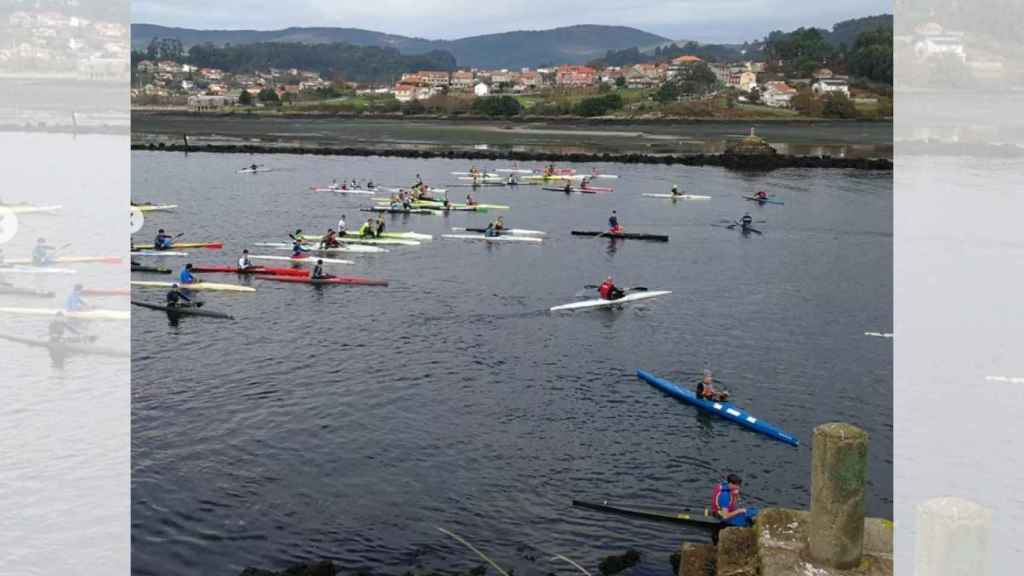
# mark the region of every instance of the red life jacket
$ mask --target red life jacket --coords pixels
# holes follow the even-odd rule
[[[610,299],[611,295],[612,288],[614,287],[614,283],[607,280],[599,286],[599,294],[601,298],[606,300]]]
[[[720,503],[720,500],[724,493],[728,499],[728,505],[726,509],[727,512],[734,512],[736,508],[736,501],[732,496],[730,488],[727,482],[722,482],[714,488],[711,509],[713,515],[718,516],[720,515],[722,511]]]

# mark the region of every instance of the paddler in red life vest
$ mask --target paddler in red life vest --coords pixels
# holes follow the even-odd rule
[[[738,508],[742,480],[737,474],[729,474],[726,479],[714,489],[712,503],[712,514],[721,519],[724,524],[732,526],[751,526],[758,513],[758,509],[753,507],[749,508]]]
[[[709,369],[705,369],[702,381],[697,385],[696,394],[699,399],[715,402],[725,402],[728,398],[728,393],[723,391],[719,393],[714,387],[712,373]]]
[[[336,232],[332,229],[328,229],[327,233],[322,237],[320,244],[320,248],[337,248],[340,244],[337,239]]]
[[[762,190],[763,191],[759,191],[754,194],[754,198],[760,201],[767,200],[768,196],[766,192]]]
[[[617,211],[613,210],[611,215],[608,220],[609,225],[609,229],[608,233],[613,234],[617,234],[622,232],[623,230],[618,221],[617,215]]]
[[[610,276],[598,287],[600,298],[604,300],[616,300],[625,296],[625,292],[614,284],[613,278]]]

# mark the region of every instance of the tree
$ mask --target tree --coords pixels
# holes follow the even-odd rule
[[[239,96],[238,103],[242,106],[253,106],[253,98],[250,92],[244,89]]]
[[[875,30],[862,33],[857,39],[855,44],[849,55],[849,68],[852,73],[870,80],[891,85],[893,81],[893,35],[891,29],[880,28]]]
[[[280,100],[275,90],[268,88],[264,88],[258,93],[257,97],[259,101],[268,104],[278,104]]]
[[[792,98],[791,103],[792,108],[801,114],[807,116],[812,116],[816,117],[821,116],[823,109],[823,105],[821,101],[817,99],[811,90],[806,88],[799,91],[797,95]]]
[[[622,88],[626,86],[626,80],[625,76],[619,76],[615,78],[615,83],[616,87],[621,88]]]
[[[401,109],[402,115],[416,115],[423,114],[427,111],[425,105],[417,99],[412,99],[402,105]]]
[[[674,78],[663,83],[655,95],[655,99],[661,102],[668,102],[676,100],[683,96],[701,97],[712,93],[719,87],[719,80],[704,61],[682,67]]]
[[[621,109],[625,103],[620,95],[612,93],[602,96],[587,98],[580,101],[576,106],[574,112],[579,115],[587,117],[602,116],[611,111]]]
[[[518,100],[511,96],[491,96],[475,99],[471,110],[475,113],[488,116],[497,116],[508,117],[520,114],[523,110],[522,106]]]
[[[762,99],[762,95],[760,90],[757,86],[753,86],[749,92],[748,97],[749,101],[756,104],[761,103]]]
[[[821,115],[827,117],[848,119],[857,118],[858,114],[857,110],[851,99],[842,93],[828,93],[823,99],[823,103]]]

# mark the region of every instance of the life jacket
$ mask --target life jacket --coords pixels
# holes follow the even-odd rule
[[[712,512],[715,516],[720,516],[723,511],[730,512],[734,512],[736,508],[736,501],[732,497],[731,490],[727,482],[723,482],[716,486],[713,492],[712,504],[711,508]]]
[[[599,294],[601,298],[607,300],[611,298],[611,292],[614,287],[614,283],[607,280],[601,284],[599,288]]]
[[[373,236],[374,232],[373,228],[368,221],[362,225],[359,230],[359,235],[364,237],[369,236]]]

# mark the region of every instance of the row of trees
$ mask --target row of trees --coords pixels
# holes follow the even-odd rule
[[[769,69],[788,77],[810,77],[818,68],[828,68],[837,73],[859,76],[878,83],[893,84],[893,35],[891,27],[879,27],[859,33],[852,47],[842,44],[835,46],[827,41],[827,32],[814,28],[801,28],[791,33],[773,32],[769,35],[765,48]]]

